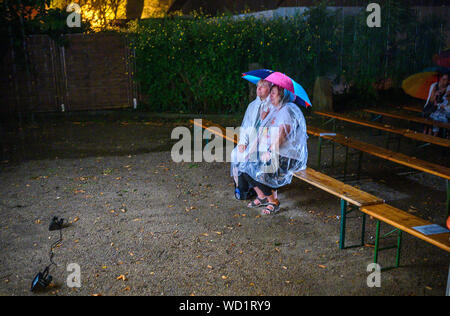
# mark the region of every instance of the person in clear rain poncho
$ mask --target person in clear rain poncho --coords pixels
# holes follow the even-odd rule
[[[247,145],[242,152],[237,147],[232,151],[231,168],[231,173],[234,179],[243,178],[255,191],[257,195],[256,199],[247,205],[249,207],[256,207],[265,206],[263,213],[272,214],[278,211],[280,203],[277,196],[277,189],[290,183],[294,173],[306,168],[308,155],[307,144],[306,122],[302,113],[296,104],[289,102],[291,96],[288,91],[278,86],[272,86],[270,94],[271,105],[268,113],[261,121],[258,127],[248,124],[245,116],[241,129],[241,135],[249,135]]]
[[[232,161],[236,161],[237,154],[242,154],[248,147],[250,138],[255,137],[255,133],[262,121],[267,115],[270,110],[271,105],[269,96],[272,83],[262,79],[257,83],[256,90],[256,99],[249,104],[245,113],[240,129],[238,146],[233,150],[232,157]],[[255,196],[256,194],[254,190],[250,188],[247,181],[242,177],[238,171],[237,165],[236,164],[231,167],[231,175],[234,179],[236,188],[235,194],[238,199],[247,199]]]

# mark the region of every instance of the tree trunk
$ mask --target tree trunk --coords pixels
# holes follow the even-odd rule
[[[126,6],[126,18],[129,19],[139,19],[141,18],[144,6],[144,0],[128,0]]]

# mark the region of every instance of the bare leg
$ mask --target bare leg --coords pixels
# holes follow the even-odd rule
[[[277,190],[272,190],[272,194],[275,200],[276,199],[277,201],[278,197],[277,194]]]

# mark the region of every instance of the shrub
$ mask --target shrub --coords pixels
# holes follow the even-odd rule
[[[136,56],[137,79],[143,94],[147,95],[147,109],[152,111],[202,113],[234,113],[244,111],[248,103],[248,82],[239,78],[242,72],[247,71],[250,63],[258,63],[264,67],[286,73],[303,86],[311,94],[315,77],[329,74],[344,75],[347,80],[352,83],[358,99],[363,101],[372,100],[377,96],[373,83],[389,78],[398,86],[405,77],[430,65],[433,55],[446,39],[440,30],[446,22],[435,18],[421,21],[413,11],[395,1],[383,1],[382,28],[368,28],[366,22],[367,14],[364,10],[355,16],[344,16],[341,11],[328,11],[325,1],[301,15],[265,20],[248,17],[239,19],[229,16],[212,17],[197,15],[190,17],[170,17],[133,22],[129,26],[130,42]]]

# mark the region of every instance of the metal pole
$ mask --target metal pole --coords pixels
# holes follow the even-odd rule
[[[347,145],[346,147],[345,162],[344,169],[344,173],[343,180],[345,183],[347,172],[348,156],[349,155],[348,153],[349,149]]]
[[[341,213],[340,232],[340,248],[341,250],[345,248],[345,236],[346,230],[345,232],[346,226],[346,217],[347,203],[348,202],[343,199],[341,199]]]
[[[380,228],[380,222],[381,221],[377,220],[376,231],[375,247],[374,252],[374,263],[377,263],[378,261],[378,254],[379,246]]]
[[[321,164],[321,153],[322,143],[322,139],[319,135],[318,146],[318,154],[317,169],[320,170]]]
[[[400,229],[398,232],[397,247],[396,260],[396,264],[395,266],[396,268],[399,267],[400,261],[400,254],[401,246],[402,232]]]
[[[366,219],[366,215],[367,214],[363,213],[362,219],[362,223],[361,240],[361,246],[364,246],[365,240],[365,233]]]
[[[449,266],[448,280],[447,283],[446,296],[450,296],[450,264]]]

